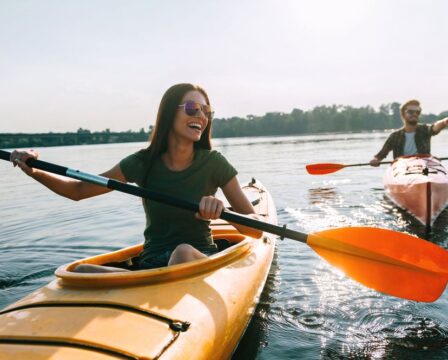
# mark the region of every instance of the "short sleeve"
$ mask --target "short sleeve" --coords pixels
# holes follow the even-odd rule
[[[434,131],[434,124],[428,125],[429,124],[424,124],[426,129],[426,133],[428,137],[429,137],[439,134]]]
[[[144,178],[145,172],[145,168],[143,159],[139,153],[134,153],[121,160],[119,164],[122,172],[128,182],[135,183],[140,186],[144,186],[142,183]]]
[[[237,175],[237,171],[228,161],[222,154],[217,151],[214,151],[214,160],[216,165],[215,168],[216,169],[215,174],[215,179],[218,187],[223,188],[231,179]]]

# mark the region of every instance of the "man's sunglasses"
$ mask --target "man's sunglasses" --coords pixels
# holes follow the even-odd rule
[[[197,117],[200,115],[200,111],[202,111],[204,115],[211,119],[213,118],[214,112],[213,108],[209,105],[204,105],[200,103],[193,101],[187,101],[183,104],[177,106],[179,107],[183,107],[185,111],[185,112],[188,116]]]
[[[409,109],[405,111],[410,115],[419,115],[421,114],[421,110],[412,110]]]

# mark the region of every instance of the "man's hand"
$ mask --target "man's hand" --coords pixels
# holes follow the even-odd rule
[[[374,158],[370,161],[370,165],[374,167],[376,167],[380,166],[380,160],[376,159],[378,158]]]

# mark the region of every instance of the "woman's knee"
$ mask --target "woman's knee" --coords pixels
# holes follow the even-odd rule
[[[172,254],[172,255],[175,254],[179,256],[187,256],[197,251],[194,247],[188,244],[179,244],[174,250]]]
[[[168,263],[168,265],[173,265],[185,262],[187,262],[203,258],[207,257],[198,250],[192,246],[188,244],[179,244],[172,253]]]

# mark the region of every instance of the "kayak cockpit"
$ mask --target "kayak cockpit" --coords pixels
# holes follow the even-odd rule
[[[225,249],[207,258],[180,264],[160,268],[145,270],[137,270],[125,272],[107,273],[81,273],[73,271],[77,266],[82,264],[114,266],[120,268],[127,268],[132,269],[132,259],[138,256],[144,247],[140,244],[113,252],[79,260],[59,267],[54,274],[61,280],[62,285],[87,288],[98,287],[132,286],[141,284],[166,282],[190,277],[209,272],[238,260],[242,257],[246,255],[259,239],[253,239],[245,236],[236,231],[224,233],[220,228],[213,232],[217,244]]]

